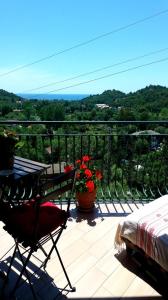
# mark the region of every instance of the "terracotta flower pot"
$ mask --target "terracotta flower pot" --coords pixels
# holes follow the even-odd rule
[[[96,199],[96,189],[92,192],[78,192],[76,193],[76,197],[78,208],[80,211],[85,212],[89,212],[94,208],[94,204]]]

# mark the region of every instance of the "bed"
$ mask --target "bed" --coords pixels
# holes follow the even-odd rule
[[[168,195],[165,195],[147,204],[143,207],[124,218],[124,220],[120,223],[118,225],[115,238],[115,245],[118,250],[122,250],[125,244],[128,252],[134,250],[141,253],[146,259],[158,266],[160,270],[164,272],[167,277],[168,271]]]

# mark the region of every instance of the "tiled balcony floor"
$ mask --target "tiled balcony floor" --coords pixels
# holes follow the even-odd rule
[[[57,287],[61,287],[65,286],[64,276],[56,256],[52,256],[47,268],[48,276],[42,269],[39,275],[41,278],[36,281],[36,289],[38,298],[43,300],[58,299],[111,299],[153,299],[162,298],[155,288],[145,282],[135,265],[126,254],[125,249],[119,256],[115,256],[116,252],[114,248],[114,238],[117,225],[120,220],[124,217],[123,208],[119,204],[115,207],[111,204],[102,204],[95,209],[93,214],[84,214],[77,212],[75,207],[71,208],[72,216],[68,222],[68,226],[59,242],[58,246],[72,283],[76,288],[76,292],[72,293],[60,293]],[[0,251],[1,257],[12,244],[12,238],[2,229],[3,225],[1,222],[0,235]],[[31,294],[27,286],[23,285],[17,292],[17,299],[27,300],[32,298]],[[7,289],[7,295],[13,281],[19,266],[19,261],[18,261],[9,282]],[[0,269],[5,271],[6,263],[1,260]],[[31,267],[34,269],[37,262],[34,258]],[[125,205],[125,212],[130,212],[130,207]],[[131,206],[133,210],[138,208],[133,203]],[[7,256],[7,262],[10,255],[9,252]]]

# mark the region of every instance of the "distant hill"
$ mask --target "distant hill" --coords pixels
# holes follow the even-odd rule
[[[88,97],[82,100],[85,104],[93,104],[104,103],[111,106],[112,107],[120,107],[118,106],[125,107],[135,109],[138,107],[144,107],[145,109],[154,110],[155,112],[160,111],[161,108],[168,108],[168,88],[158,85],[150,85],[146,87],[135,92],[125,93],[115,90],[110,90],[106,91],[99,95],[96,95]]]
[[[80,100],[84,103],[86,102],[90,104],[97,104],[104,103],[108,105],[112,105],[113,104],[115,100],[122,99],[126,96],[126,94],[120,91],[116,90],[112,89],[114,90],[109,90],[105,91],[101,94],[91,96],[84,98],[86,99]]]
[[[150,85],[133,93],[128,93],[125,97],[121,99],[117,99],[117,100],[115,103],[118,105],[122,105],[134,108],[138,105],[139,106],[145,106],[149,108],[151,107],[151,106],[159,109],[159,111],[161,107],[168,107],[168,88],[158,85]]]
[[[23,100],[23,98],[14,94],[15,93],[10,93],[2,89],[0,89],[0,101],[2,102],[6,102],[6,104],[11,103],[9,102],[15,103],[17,101]]]

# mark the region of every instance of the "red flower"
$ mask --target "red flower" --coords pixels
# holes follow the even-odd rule
[[[64,168],[64,172],[67,173],[73,170],[73,166],[71,165],[66,165]]]
[[[87,165],[83,163],[80,165],[80,169],[87,169]]]
[[[101,180],[102,179],[102,175],[100,171],[98,170],[96,170],[96,176],[98,180]]]
[[[93,192],[95,187],[94,184],[95,183],[91,180],[90,180],[86,182],[86,186],[89,192]]]
[[[85,172],[85,174],[88,178],[92,177],[92,173],[89,169],[85,169],[84,174]]]
[[[85,155],[80,159],[75,161],[75,167],[77,167],[76,177],[75,186],[76,192],[84,192],[88,191],[89,192],[93,192],[98,186],[99,182],[102,178],[102,175],[100,171],[98,170],[96,170],[96,166],[93,165],[93,161],[89,155]],[[71,163],[70,165],[65,166],[64,170],[66,171],[64,172],[68,172],[74,169],[74,167]]]
[[[76,160],[76,164],[82,163],[81,162],[81,160]]]
[[[82,157],[82,161],[84,162],[88,162],[90,159],[91,158],[87,155],[86,155]]]

